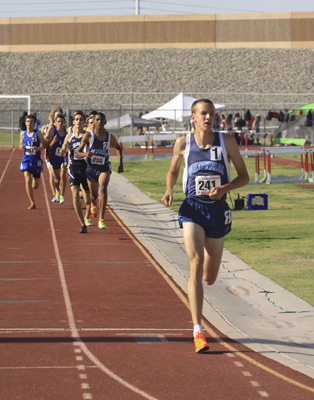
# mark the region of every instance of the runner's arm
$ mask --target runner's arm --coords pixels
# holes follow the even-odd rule
[[[20,140],[19,149],[21,150],[25,150],[23,139],[24,135],[24,132],[20,134]]]
[[[177,181],[180,170],[181,163],[183,158],[186,144],[186,137],[181,138],[177,139],[174,148],[173,155],[171,163],[166,179],[166,190],[164,195],[161,200],[164,205],[169,206],[172,204],[173,198],[173,189]]]
[[[110,140],[110,147],[114,147],[116,149],[119,156],[120,161],[118,169],[118,173],[122,173],[123,171],[123,153],[121,147],[117,141],[115,137],[116,136],[111,135]]]
[[[249,181],[249,176],[243,159],[241,155],[237,144],[233,136],[229,135],[224,135],[224,141],[228,157],[228,161],[231,160],[236,170],[237,174],[236,178],[230,182],[222,186],[213,188],[210,192],[209,195],[212,200],[217,200],[221,199],[223,195],[232,190],[237,189],[246,185]]]
[[[85,152],[83,152],[85,145],[88,149],[90,142],[91,134],[90,132],[86,132],[83,137],[81,141],[81,143],[76,153],[76,158],[92,157],[93,153],[91,151]]]
[[[71,135],[72,134],[68,133],[65,139],[61,149],[59,152],[59,154],[62,158],[64,156],[69,149],[69,140]]]
[[[42,146],[36,148],[36,151],[41,151],[47,148],[48,145],[46,140],[45,140],[43,135],[41,131],[39,130],[37,133],[39,139],[42,145]]]

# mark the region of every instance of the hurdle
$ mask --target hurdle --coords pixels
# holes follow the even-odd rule
[[[122,150],[123,152],[123,143],[143,143],[144,141],[145,153],[143,154],[133,155],[123,156],[123,160],[126,161],[140,161],[147,160],[148,154],[148,144],[147,137],[146,135],[140,136],[120,136],[119,139],[119,143]]]
[[[166,153],[158,154],[154,153],[154,147],[157,141],[158,142],[163,142],[175,141],[179,135],[178,131],[177,133],[165,134],[156,134],[152,135],[150,139],[151,139],[152,159],[171,159],[173,155],[173,153]]]
[[[303,183],[309,182],[309,171],[308,154],[308,150],[305,150],[303,146],[298,146],[291,148],[292,147],[287,147],[273,148],[275,147],[262,148],[263,155],[264,169],[264,178],[260,181],[268,184],[273,183],[285,183],[297,181]],[[271,158],[277,155],[288,155],[290,154],[296,154],[300,155],[301,159],[301,176],[271,177]],[[305,156],[305,166],[303,160],[303,156]]]
[[[260,160],[260,154],[261,152],[257,150],[246,150],[248,149],[240,151],[241,156],[244,157],[254,157],[255,161],[255,181],[251,181],[247,184],[258,184],[262,182],[259,180],[260,170],[260,164],[259,166]]]
[[[308,181],[310,182],[314,182],[314,166],[313,161],[314,163],[313,156],[314,150],[312,147],[311,149],[307,149],[307,152],[305,156],[306,163],[308,163],[308,170],[310,166],[311,168],[312,175],[311,178],[308,176]]]

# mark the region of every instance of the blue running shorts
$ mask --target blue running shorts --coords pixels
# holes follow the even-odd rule
[[[32,174],[34,178],[40,178],[40,175],[42,171],[42,159],[36,159],[25,156],[22,160],[20,167],[20,171],[28,171]]]
[[[86,175],[87,179],[91,182],[98,182],[100,174],[104,172],[109,172],[111,175],[111,164],[112,163],[108,162],[100,169],[93,168],[90,164],[87,164],[86,169]]]
[[[204,228],[206,237],[215,238],[221,238],[228,234],[231,230],[231,211],[226,201],[224,199],[211,204],[206,204],[198,202],[190,198],[186,198],[180,206],[178,214],[180,227],[182,228],[184,222],[192,222],[201,226]]]

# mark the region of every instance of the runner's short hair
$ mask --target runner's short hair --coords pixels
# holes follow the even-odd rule
[[[73,112],[73,117],[75,117],[76,115],[80,115],[83,117],[84,121],[86,117],[84,113],[82,112],[84,111],[78,110],[77,110]]]
[[[58,114],[57,115],[55,118],[56,121],[58,118],[62,118],[65,122],[65,118],[63,114],[60,113]]]
[[[88,124],[89,120],[94,119],[94,115],[88,115],[90,116],[86,117],[85,123]]]
[[[94,116],[96,117],[98,115],[102,116],[106,122],[106,117],[104,113],[100,112],[97,112]]]
[[[214,106],[215,107],[213,102],[211,100],[207,99],[199,99],[195,101],[194,101],[191,107],[191,112],[193,115],[196,111],[198,104],[203,103],[210,104]]]
[[[32,112],[31,114],[27,114],[25,117],[25,122],[27,118],[28,119],[33,119],[35,124],[37,120],[37,118]]]

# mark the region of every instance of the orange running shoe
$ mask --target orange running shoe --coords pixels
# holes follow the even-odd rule
[[[199,331],[194,339],[195,347],[195,349],[196,353],[200,353],[200,354],[205,352],[205,351],[209,349],[209,347],[207,343],[204,335]]]
[[[91,206],[91,216],[94,218],[98,217],[97,216],[97,207],[95,206]]]

